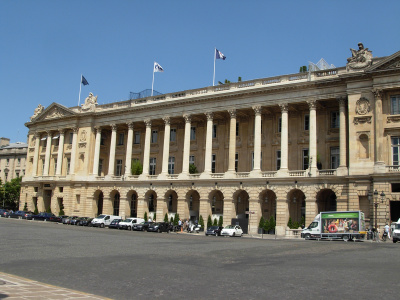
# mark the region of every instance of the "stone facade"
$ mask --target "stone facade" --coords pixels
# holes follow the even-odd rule
[[[49,208],[58,213],[62,202],[66,214],[94,216],[100,213],[143,216],[145,212],[155,215],[161,221],[166,213],[170,217],[178,213],[182,219],[204,217],[223,218],[224,225],[230,224],[233,219],[239,219],[251,233],[255,233],[261,216],[276,218],[276,234],[284,236],[289,216],[294,221],[310,223],[318,212],[333,210],[363,210],[367,220],[373,222],[375,211],[374,200],[380,202],[377,208],[377,222],[381,225],[400,216],[400,185],[398,151],[400,136],[400,51],[388,57],[372,58],[371,50],[361,48],[353,51],[345,67],[226,84],[103,105],[93,102],[89,110],[83,107],[66,107],[55,102],[46,108],[40,106],[26,125],[29,129],[29,140],[26,175],[23,179],[20,203],[33,210],[36,204],[40,212]],[[143,174],[131,175],[131,163],[135,159],[143,164]],[[383,202],[371,196],[374,190],[385,193]],[[189,172],[189,164],[195,164],[197,171],[194,175]],[[362,63],[364,54],[369,63]]]
[[[9,181],[17,177],[24,176],[25,174],[25,169],[27,153],[28,146],[26,143],[18,142],[10,144],[10,139],[6,138],[0,138],[0,178],[2,183]]]

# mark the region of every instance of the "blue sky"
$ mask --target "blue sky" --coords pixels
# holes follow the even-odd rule
[[[88,81],[89,86],[82,86],[81,102],[90,92],[97,96],[100,104],[129,99],[129,92],[139,92],[145,89],[151,89],[153,62],[157,61],[166,71],[155,74],[154,90],[164,93],[175,92],[212,85],[214,47],[218,48],[228,59],[216,61],[216,81],[237,81],[238,76],[248,80],[298,72],[300,66],[307,65],[309,60],[315,63],[321,58],[338,67],[346,65],[346,59],[351,56],[349,48],[357,49],[357,43],[361,42],[372,51],[374,57],[390,55],[400,50],[398,14],[400,10],[400,1],[331,1],[327,0],[309,1],[207,1],[163,1],[47,0],[0,0],[0,99],[1,103],[0,126],[0,137],[8,137],[13,142],[26,140],[28,129],[24,126],[39,103],[46,107],[55,101],[70,108],[78,104],[80,77],[82,73]]]

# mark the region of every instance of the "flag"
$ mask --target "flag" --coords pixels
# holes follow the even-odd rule
[[[164,71],[160,64],[159,64],[156,62],[154,62],[154,72],[162,72]]]
[[[223,53],[216,49],[215,49],[216,51],[215,56],[216,54],[216,59],[220,59],[225,60],[226,58],[226,57]]]
[[[86,80],[84,76],[81,76],[81,83],[84,85],[89,85],[88,81]]]

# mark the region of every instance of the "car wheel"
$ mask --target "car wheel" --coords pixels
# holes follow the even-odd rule
[[[233,232],[232,237],[235,237],[236,233],[235,235],[235,232]]]
[[[131,226],[128,226],[128,230],[131,231],[132,230]]]
[[[104,223],[101,223],[100,226],[100,228],[104,228],[105,224],[104,226]]]
[[[161,229],[158,229],[158,233],[161,233]]]
[[[216,236],[218,236],[218,233],[213,234]]]
[[[311,237],[310,234],[306,234],[305,236],[305,240],[310,240]]]
[[[342,237],[343,241],[348,242],[349,240],[349,236],[345,235]]]

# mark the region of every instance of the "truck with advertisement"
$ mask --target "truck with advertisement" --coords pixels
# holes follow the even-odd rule
[[[300,237],[307,239],[340,239],[344,241],[355,240],[361,240],[365,238],[366,234],[364,213],[360,211],[333,211],[329,212],[321,212],[317,215],[312,223],[308,227],[303,229]]]

